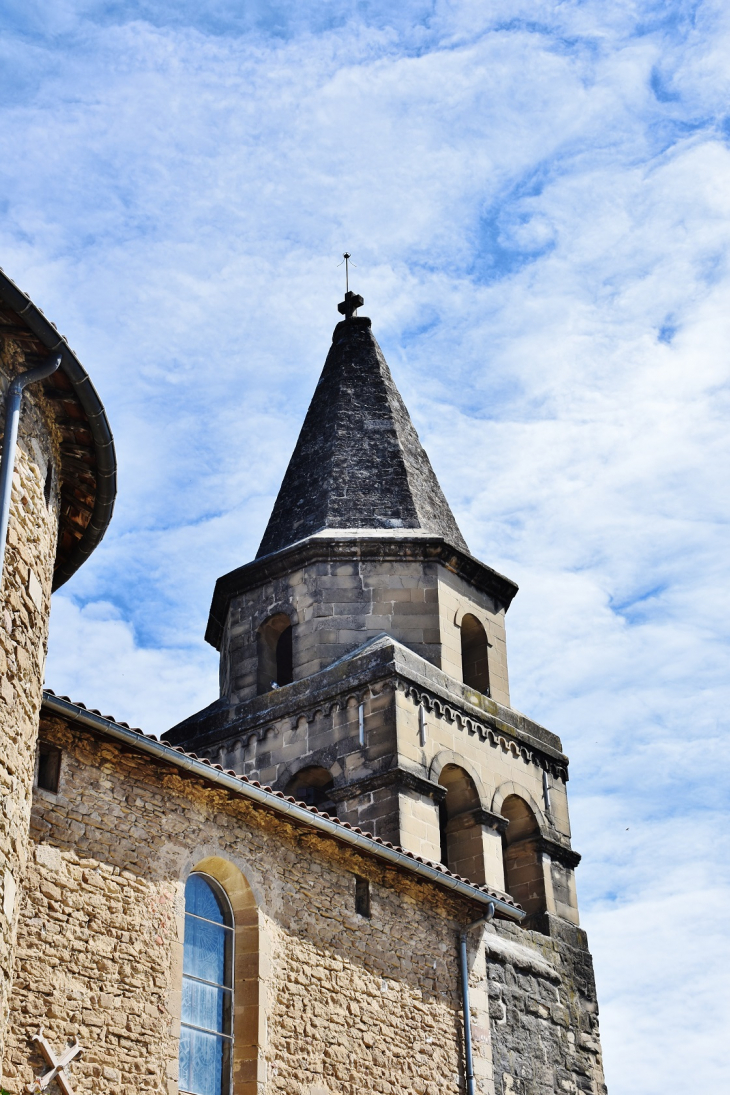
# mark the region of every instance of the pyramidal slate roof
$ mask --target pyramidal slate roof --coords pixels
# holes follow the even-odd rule
[[[468,549],[371,330],[371,320],[365,317],[352,317],[336,325],[333,341],[256,557],[268,555],[323,530],[415,530],[441,537],[464,552]]]

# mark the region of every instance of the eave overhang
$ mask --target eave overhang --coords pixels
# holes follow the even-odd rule
[[[61,368],[43,383],[43,395],[54,405],[54,417],[61,433],[60,474],[61,504],[58,544],[53,583],[54,590],[64,584],[91,554],[103,537],[111,519],[116,493],[116,458],[113,438],[103,405],[87,373],[56,328],[4,272],[0,269],[0,332],[21,344],[29,367],[40,362],[51,351],[60,350],[62,354]]]

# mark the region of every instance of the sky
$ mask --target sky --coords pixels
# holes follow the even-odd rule
[[[217,655],[202,639],[215,578],[253,558],[326,354],[343,290],[342,251],[354,255],[353,281],[472,553],[521,585],[506,622],[513,705],[560,735],[571,760],[570,800],[581,914],[595,958],[607,1079],[610,1095],[652,1095],[726,1090],[730,959],[728,605],[730,264],[730,7],[718,1],[380,0],[137,0],[5,0],[0,19],[0,264],[68,338],[104,400],[118,448],[119,494],[112,526],[90,561],[54,598],[46,682],[53,689],[156,734],[217,697]]]

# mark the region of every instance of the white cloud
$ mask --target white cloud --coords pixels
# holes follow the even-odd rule
[[[116,606],[104,601],[93,601],[81,608],[65,595],[58,592],[53,599],[51,627],[54,638],[46,669],[46,685],[56,692],[112,718],[139,727],[146,733],[159,734],[210,702],[217,694],[217,667],[215,657],[204,649],[173,645],[172,641],[160,648],[144,647],[137,642],[133,629]]]
[[[120,458],[120,496],[109,537],[55,603],[47,679],[52,687],[149,729],[160,729],[215,697],[215,654],[201,642],[214,579],[253,556],[327,349],[341,282],[338,252],[355,252],[357,286],[473,551],[522,585],[508,620],[512,691],[516,705],[561,734],[574,763],[570,787],[582,909],[596,958],[610,1093],[722,1088],[726,1068],[718,1058],[722,907],[730,896],[722,834],[727,828],[727,526],[730,171],[727,55],[730,21],[725,4],[479,1],[359,5],[325,4],[140,3],[35,4],[6,15],[0,178],[2,264],[71,338],[107,405]]]

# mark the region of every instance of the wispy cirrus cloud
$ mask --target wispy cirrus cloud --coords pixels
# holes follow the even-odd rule
[[[6,3],[2,38],[0,172],[2,264],[70,338],[106,402],[121,458],[118,511],[102,548],[55,600],[47,683],[150,730],[160,730],[216,695],[216,657],[201,641],[214,579],[253,556],[327,349],[341,287],[338,254],[353,250],[368,312],[472,550],[522,585],[508,619],[513,702],[560,733],[572,760],[571,800],[582,909],[598,967],[608,1084],[613,1095],[721,1087],[725,941],[719,927],[730,887],[727,875],[727,475],[730,116],[727,63],[730,17],[719,3],[320,3]]]

